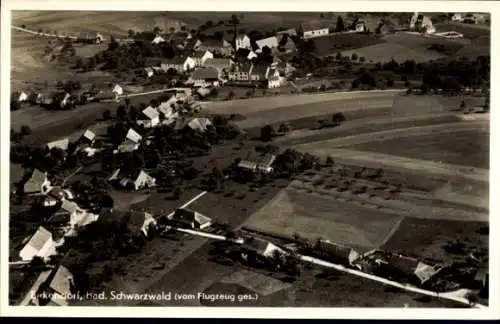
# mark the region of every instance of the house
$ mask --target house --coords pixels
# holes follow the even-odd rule
[[[330,27],[330,23],[329,21],[321,20],[314,20],[300,24],[299,33],[301,34],[304,39],[308,39],[316,37],[324,36],[329,34]]]
[[[94,39],[95,43],[98,44],[102,43],[104,41],[104,37],[99,33],[97,33]]]
[[[228,74],[228,79],[231,81],[250,81],[250,75],[252,71],[253,67],[253,64],[249,62],[244,62],[246,63],[241,63],[233,67],[233,68]]]
[[[118,101],[118,97],[117,93],[116,93],[110,89],[105,89],[107,90],[100,90],[98,94],[97,94],[93,97],[93,101],[100,102]]]
[[[296,45],[294,41],[288,34],[283,34],[285,35],[281,35],[279,39],[279,43],[278,47],[279,51],[283,52],[288,53],[294,52],[296,49]]]
[[[17,91],[13,93],[12,92],[11,101],[20,102],[26,102],[28,99],[28,95],[23,91]]]
[[[315,245],[314,250],[319,256],[325,260],[335,263],[339,263],[348,266],[356,266],[355,262],[361,258],[361,255],[355,250],[349,247],[334,243],[328,240],[318,240]]]
[[[269,74],[271,71],[271,67],[267,65],[261,64],[257,65],[253,65],[253,67],[250,72],[250,80],[252,81],[256,81],[265,82],[268,78]]]
[[[145,128],[149,128],[156,127],[160,122],[160,117],[159,113],[157,109],[152,107],[153,106],[149,106],[143,110],[137,121],[137,124],[140,125],[144,126]]]
[[[96,138],[96,134],[91,131],[92,130],[87,129],[80,137],[78,140],[79,145],[80,144],[84,144],[90,146],[92,146],[94,143]]]
[[[409,26],[410,30],[428,34],[433,33],[436,31],[435,27],[434,27],[431,19],[427,16],[422,15],[417,12],[415,12],[413,16],[411,18]]]
[[[272,154],[267,154],[256,157],[254,156],[250,156],[246,159],[239,162],[238,167],[249,171],[255,173],[261,172],[262,173],[269,173],[273,171],[272,165],[276,159],[276,155]]]
[[[69,144],[69,139],[67,138],[63,138],[65,139],[62,139],[50,142],[46,144],[46,148],[50,150],[54,148],[57,148],[67,152]]]
[[[150,188],[156,186],[156,179],[148,174],[142,170],[138,170],[131,172],[122,172],[121,169],[116,169],[113,173],[107,180],[127,189],[130,188],[134,190],[139,190],[145,188]]]
[[[209,68],[213,68],[217,70],[219,74],[219,78],[223,78],[232,68],[234,66],[234,62],[232,59],[228,58],[210,58],[212,59],[207,59],[204,64],[204,67]]]
[[[22,249],[19,254],[19,255],[23,261],[30,261],[36,256],[45,259],[56,253],[55,246],[56,248],[56,244],[53,240],[52,233],[43,227],[39,227],[38,229]]]
[[[366,22],[363,20],[358,20],[354,25],[356,33],[357,32],[366,32],[367,28],[366,26]]]
[[[71,95],[67,92],[56,92],[53,97],[52,104],[55,105],[60,108],[63,109],[67,107],[71,104]]]
[[[196,61],[193,58],[189,57],[174,57],[174,58],[167,60],[163,61],[161,64],[161,68],[164,72],[168,72],[171,69],[176,71],[180,73],[188,71],[193,70],[196,65]]]
[[[165,41],[165,39],[161,36],[159,35],[157,36],[153,39],[151,43],[153,44],[157,44],[164,43]]]
[[[454,13],[451,17],[451,21],[456,22],[461,22],[463,21],[463,17],[461,13]]]
[[[203,66],[206,60],[209,59],[213,59],[214,57],[213,53],[207,50],[208,51],[200,52],[196,52],[193,56],[193,58],[195,62],[195,66]]]
[[[30,173],[32,174],[27,174],[27,178],[23,183],[23,190],[24,194],[38,194],[42,193],[44,194],[50,190],[51,184],[47,177],[47,173],[42,171],[35,169]]]
[[[212,67],[207,68],[199,68],[194,71],[190,77],[189,82],[193,84],[194,87],[198,87],[219,86],[219,73],[216,69]]]
[[[31,296],[25,299],[29,300],[31,305],[38,306],[68,306],[72,295],[75,293],[75,287],[73,275],[71,273],[67,268],[61,265],[59,265],[53,269],[48,270],[41,273],[35,282],[34,286],[33,286],[30,291]]]
[[[432,266],[419,261],[417,259],[404,256],[397,254],[391,254],[387,260],[387,267],[391,274],[399,278],[403,279],[415,284],[420,285],[427,281],[441,270],[441,266]]]
[[[163,102],[158,106],[158,110],[161,115],[163,124],[170,124],[176,120],[179,116],[178,112],[176,110],[172,105],[173,104],[167,102]],[[171,96],[174,97],[175,99],[175,96]]]
[[[78,206],[75,202],[66,200],[62,200],[61,206],[59,210],[50,218],[50,222],[62,223],[66,223],[68,226],[68,231],[66,236],[72,236],[71,230],[72,230],[86,226],[91,223],[96,221],[98,219],[98,215],[90,213],[83,209]]]
[[[245,34],[240,34],[242,35],[237,34],[234,38],[235,50],[237,50],[241,48],[252,49],[251,42],[250,38]]]
[[[272,76],[268,78],[268,88],[270,89],[277,88],[281,87],[281,82],[282,82],[280,77]]]
[[[150,67],[145,67],[144,69],[144,73],[146,77],[151,78],[154,74],[154,70]]]
[[[99,224],[117,224],[120,228],[124,228],[135,236],[141,236],[143,235],[147,237],[151,228],[152,227],[157,225],[156,221],[151,214],[143,211],[137,211],[133,210],[127,211],[110,210],[106,210],[99,215],[98,220]]]
[[[194,51],[198,51],[198,50],[202,45],[202,41],[199,39],[195,39],[191,37],[191,38],[186,41],[185,49],[187,50]],[[201,51],[203,52],[209,50],[207,51],[211,51],[211,49],[202,49]]]
[[[211,120],[207,118],[203,117],[198,117],[194,118],[178,118],[175,123],[174,128],[177,130],[187,129],[201,132],[205,132],[212,124]]]
[[[250,61],[258,57],[258,54],[253,51],[249,49],[245,49],[241,48],[234,53],[234,61],[239,62],[243,62]]]
[[[279,40],[278,37],[274,36],[263,39],[257,40],[256,43],[258,47],[258,51],[262,51],[263,48],[267,46],[270,50],[278,48],[279,44]]]
[[[297,32],[295,28],[289,28],[291,29],[281,30],[283,31],[279,31],[275,34],[280,35],[297,36]]]
[[[204,229],[208,227],[212,224],[212,220],[208,217],[203,215],[202,214],[192,210],[184,208],[177,209],[171,219],[176,222],[179,227],[189,228],[192,229],[200,230]]]
[[[65,189],[58,187],[52,187],[47,191],[46,195],[60,200],[66,200],[70,201],[75,199],[75,194],[69,189]]]
[[[209,51],[215,54],[226,56],[230,55],[233,51],[233,47],[232,44],[223,38],[205,37],[202,41],[200,40],[201,44],[194,51]]]
[[[117,96],[122,95],[123,95],[123,89],[119,84],[115,84],[112,88],[112,92],[116,94]]]
[[[136,150],[139,146],[142,139],[142,136],[135,131],[134,129],[130,128],[126,135],[126,136],[123,142],[119,145],[118,150],[114,152],[116,153],[121,152],[130,152]]]
[[[267,263],[271,262],[272,258],[277,254],[285,255],[287,253],[282,249],[269,241],[256,237],[252,237],[252,238],[245,240],[241,246],[241,255],[244,260],[252,262],[258,262]]]

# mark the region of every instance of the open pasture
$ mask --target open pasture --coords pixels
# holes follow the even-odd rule
[[[305,193],[288,187],[275,197],[272,201],[252,215],[245,225],[246,228],[291,237],[295,233],[313,241],[318,237],[331,240],[338,243],[366,249],[375,247],[382,243],[398,223],[401,217],[377,210],[335,200],[328,197]]]

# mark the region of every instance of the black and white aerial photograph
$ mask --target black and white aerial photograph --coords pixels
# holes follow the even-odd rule
[[[198,8],[205,11],[162,11],[161,5],[154,11],[11,10],[10,35],[10,161],[1,167],[10,170],[8,184],[8,246],[1,245],[8,256],[8,305],[13,306],[270,307],[369,308],[489,308],[490,225],[489,220],[491,13],[483,11],[433,12],[409,6],[405,12],[341,11],[326,5],[324,11],[214,11],[223,7]]]

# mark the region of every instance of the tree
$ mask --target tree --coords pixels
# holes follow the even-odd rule
[[[156,35],[160,34],[161,32],[161,28],[157,26],[155,26],[153,30],[153,34]]]
[[[342,54],[339,52],[337,52],[336,56],[336,60],[340,61],[341,59],[342,61]]]
[[[104,120],[110,120],[112,116],[111,117],[111,112],[109,110],[105,110],[102,114],[103,121]]]
[[[20,109],[21,107],[21,106],[20,102],[13,100],[12,102],[11,100],[10,109],[11,111],[15,111]]]
[[[235,26],[236,26],[240,24],[240,22],[238,18],[234,13],[231,17],[231,21],[230,19],[232,25]]]
[[[261,128],[261,140],[266,141],[271,141],[275,134],[274,129],[272,125],[267,125]]]
[[[125,98],[124,103],[125,101],[125,106],[127,109],[130,105],[130,100],[127,96],[127,98]]]
[[[20,131],[21,135],[25,136],[33,134],[32,133],[32,132],[31,128],[27,125],[22,125],[20,129]]]
[[[327,156],[326,161],[326,165],[329,166],[333,165],[334,163],[334,161],[332,157],[331,156]]]
[[[465,110],[467,107],[465,101],[462,101],[460,105],[460,110]]]
[[[340,123],[345,121],[346,119],[344,115],[340,112],[339,113],[335,113],[332,117],[332,122],[335,124],[340,124]]]
[[[355,61],[359,58],[358,57],[356,53],[353,53],[351,57],[352,62],[353,61]]]
[[[360,63],[364,63],[366,59],[364,58],[366,57],[361,56],[360,58],[359,56],[359,61]]]
[[[341,32],[345,31],[345,27],[343,19],[340,15],[337,19],[336,26],[336,27],[335,31],[337,32]]]
[[[128,114],[128,118],[132,121],[136,121],[139,114],[139,113],[138,109],[134,106],[130,106],[129,109]]]
[[[131,29],[129,29],[128,32],[128,36],[129,38],[133,38],[135,34],[135,32]]]
[[[278,129],[278,132],[281,133],[285,134],[289,132],[291,129],[292,128],[288,125],[289,124],[284,123],[280,124],[280,125]]]

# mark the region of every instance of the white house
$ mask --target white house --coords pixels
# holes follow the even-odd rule
[[[126,135],[126,136],[123,142],[118,146],[117,150],[114,151],[114,153],[129,152],[139,149],[138,148],[142,139],[142,136],[135,131],[134,129],[130,128]]]
[[[56,254],[56,244],[53,240],[52,234],[49,231],[42,227],[39,227],[37,231],[30,239],[20,252],[19,255],[23,261],[30,261],[36,256],[40,257],[46,260],[52,255]]]
[[[250,38],[245,34],[241,34],[243,35],[237,35],[234,40],[235,44],[235,50],[237,50],[241,48],[252,49],[251,42]]]
[[[153,188],[156,184],[156,179],[148,174],[142,170],[135,171],[131,174],[123,174],[119,168],[108,178],[108,181],[118,183],[121,187],[126,188],[130,188],[135,190],[139,190],[145,188]]]
[[[272,76],[268,78],[268,88],[270,89],[275,88],[279,88],[281,85],[281,79],[278,75],[278,77],[274,76]]]
[[[457,22],[461,22],[463,21],[463,17],[461,13],[454,13],[451,18],[452,21]]]
[[[162,117],[162,123],[167,125],[170,124],[176,120],[179,116],[178,112],[175,109],[172,104],[167,102],[163,102],[159,105],[157,109],[161,113]],[[171,96],[174,97],[175,99],[175,96]]]
[[[123,94],[123,89],[119,84],[115,84],[112,90],[113,93],[118,96]]]
[[[193,72],[189,80],[189,82],[193,84],[194,87],[198,87],[217,86],[219,85],[219,73],[216,68],[211,67],[206,68],[199,68],[194,71]]]
[[[302,34],[303,38],[306,39],[317,37],[324,36],[329,34],[330,24],[330,23],[326,21],[314,20],[313,21],[307,22],[301,24],[299,29]]]
[[[161,36],[157,35],[159,36],[157,36],[152,40],[152,44],[157,44],[165,42],[165,39]]]
[[[91,147],[94,143],[96,138],[96,134],[90,130],[88,128],[82,135],[79,139],[78,142],[83,144],[87,144]]]
[[[203,66],[204,64],[207,59],[213,59],[214,57],[213,53],[207,50],[208,51],[202,52],[198,52],[194,54],[193,58],[195,62],[195,66]]]
[[[66,151],[68,149],[69,145],[69,139],[67,138],[63,138],[65,139],[62,139],[50,142],[46,144],[46,146],[49,150],[53,148],[58,148],[64,150],[62,151]]]
[[[161,63],[161,69],[165,72],[169,72],[167,71],[171,69],[175,70],[180,73],[189,71],[194,69],[196,65],[196,61],[192,58],[188,56],[189,57],[176,57],[165,61]]]
[[[177,209],[172,217],[173,220],[177,221],[180,227],[187,227],[193,229],[200,229],[198,230],[204,229],[208,227],[212,224],[212,220],[208,217],[190,209],[182,208]]]
[[[160,123],[159,113],[157,109],[151,106],[146,107],[141,113],[141,115],[137,121],[137,125],[142,125],[146,128],[150,128],[155,127]]]
[[[12,101],[22,102],[26,102],[28,98],[28,95],[23,91],[17,91],[12,94]]]
[[[144,72],[147,77],[150,78],[154,75],[154,70],[150,67],[146,67],[145,69],[144,67]]]
[[[274,36],[273,37],[269,37],[264,39],[257,40],[256,43],[257,45],[259,50],[262,51],[263,48],[267,46],[271,50],[279,47],[279,41],[278,37]]]

